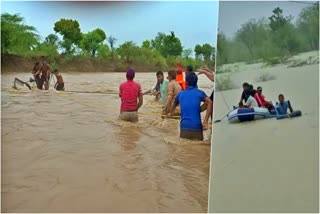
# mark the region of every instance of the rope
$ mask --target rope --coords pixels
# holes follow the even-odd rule
[[[119,109],[112,106],[105,105],[97,102],[85,100],[84,99],[74,98],[74,97],[72,98],[61,93],[57,92],[55,93],[58,94],[58,95],[69,99],[74,101],[77,102],[87,105],[92,106],[103,109],[110,109],[114,110],[119,111]],[[144,113],[138,112],[138,114],[145,116],[160,117],[162,116],[167,117],[164,115],[155,114],[149,113]],[[171,116],[171,118],[179,119],[181,117],[179,116]]]
[[[96,91],[98,92],[92,91],[79,91],[69,90],[64,92],[77,93],[88,93],[103,94],[118,94],[120,93],[114,92],[100,92]]]

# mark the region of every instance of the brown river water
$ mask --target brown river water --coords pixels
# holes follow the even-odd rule
[[[63,74],[66,90],[105,92],[110,94],[54,92],[52,88],[48,92],[36,90],[30,91],[26,87],[16,90],[12,88],[14,76],[26,82],[31,76],[28,72],[17,74],[2,74],[1,100],[2,122],[1,126],[2,158],[2,212],[207,212],[207,207],[210,158],[210,130],[204,133],[205,142],[192,142],[179,139],[179,119],[160,119],[161,105],[151,96],[145,96],[143,106],[140,112],[138,125],[118,120],[120,100],[117,94],[119,84],[125,80],[125,73],[99,73],[87,74],[73,73]],[[156,82],[155,73],[137,73],[135,80],[141,83],[144,91],[149,89]],[[203,76],[199,77],[199,87],[210,96],[212,83]]]

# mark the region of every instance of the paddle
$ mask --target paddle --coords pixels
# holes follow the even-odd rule
[[[240,106],[234,106],[232,110],[231,110],[220,119],[214,121],[214,123],[216,123],[220,122],[232,111],[238,108]]]

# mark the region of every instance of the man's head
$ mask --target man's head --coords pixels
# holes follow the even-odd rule
[[[164,75],[162,71],[158,71],[156,74],[158,82],[162,83],[164,79]]]
[[[43,63],[47,63],[46,57],[45,56],[41,56],[40,59],[41,62]]]
[[[126,76],[127,80],[131,80],[132,81],[133,80],[135,76],[135,72],[132,68],[128,68],[127,71]]]
[[[250,89],[250,85],[246,82],[245,83],[244,82],[242,86],[244,91],[246,91]]]
[[[59,70],[58,69],[54,69],[53,72],[56,76],[59,74]]]
[[[186,74],[190,74],[188,73],[193,72],[193,68],[190,64],[189,66],[186,66]]]
[[[279,103],[281,103],[281,105],[284,101],[284,95],[283,94],[279,94],[278,97]]]
[[[193,72],[189,72],[191,73],[187,74],[186,79],[186,83],[188,87],[197,87],[197,83],[198,79],[197,75]]]
[[[262,94],[262,87],[260,86],[258,87],[257,88],[257,92],[258,94]]]
[[[176,78],[176,72],[177,71],[172,70],[168,71],[168,79],[169,81],[177,79]]]

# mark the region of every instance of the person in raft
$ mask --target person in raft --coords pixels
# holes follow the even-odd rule
[[[128,68],[126,75],[127,81],[124,82],[120,84],[119,91],[119,96],[121,99],[121,103],[120,114],[119,118],[122,120],[132,122],[138,122],[138,109],[142,106],[143,102],[143,97],[142,93],[141,86],[140,84],[134,81],[135,76],[135,72],[132,68]]]
[[[289,100],[287,101],[286,102],[283,94],[279,94],[278,98],[279,102],[280,103],[277,103],[276,107],[275,107],[277,115],[277,119],[281,119],[294,117],[301,116],[301,111],[299,110],[294,111]],[[288,109],[290,110],[290,114],[287,113]]]
[[[168,77],[166,78],[170,81],[169,82],[167,86],[167,89],[165,103],[162,113],[162,117],[164,117],[169,113],[170,113],[171,109],[174,104],[175,99],[178,93],[182,90],[181,86],[176,80],[176,73],[174,70],[170,70],[168,73]],[[177,113],[178,115],[179,110],[174,113]]]
[[[61,74],[58,70],[59,69],[54,69],[54,71],[53,71],[55,76],[57,80],[57,81],[54,87],[57,91],[63,91],[65,90],[64,86],[64,82]]]
[[[257,91],[254,95],[254,99],[255,98],[257,102],[259,107],[267,108],[270,111],[274,109],[274,107],[271,101],[267,101],[265,98],[265,97],[262,93],[262,88],[260,85],[258,88],[257,86]]]
[[[256,92],[253,88],[253,86],[245,82],[244,84],[243,82],[243,91],[240,99],[239,106],[239,107],[244,108],[250,108],[259,107],[257,102],[255,98],[254,99],[254,95]],[[245,102],[243,105],[243,101]]]
[[[159,71],[156,73],[157,81],[156,85],[153,86],[153,88],[143,93],[143,95],[151,93],[152,95],[156,95],[156,100],[158,100],[158,97],[161,97],[163,106],[165,103],[166,96],[167,86],[169,82],[168,80],[164,78],[164,75],[162,71]]]
[[[208,129],[208,121],[210,116],[210,112],[212,112],[212,102],[210,98],[202,91],[198,89],[197,85],[198,79],[197,75],[193,71],[186,76],[186,85],[187,89],[182,91],[177,95],[173,106],[170,112],[174,112],[175,109],[179,104],[181,109],[180,132],[180,137],[192,140],[198,140],[203,141],[203,130]],[[207,109],[203,123],[203,125],[201,121],[201,109],[200,107],[202,102],[205,102],[207,105]]]

